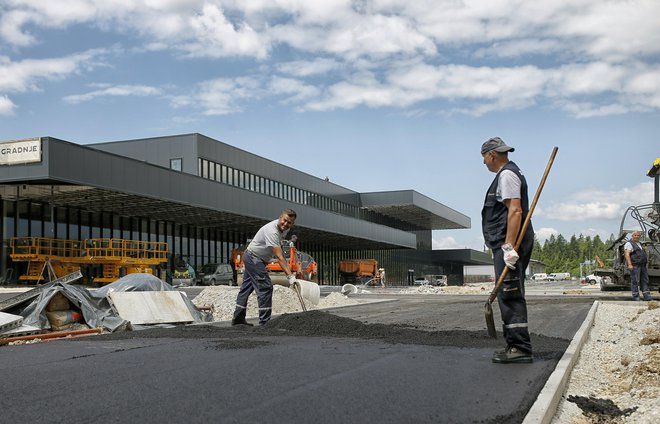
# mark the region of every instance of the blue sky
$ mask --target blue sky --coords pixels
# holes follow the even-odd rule
[[[541,242],[552,234],[608,236],[618,231],[620,218],[627,206],[653,201],[653,181],[644,174],[660,153],[660,4],[657,0],[452,1],[245,0],[223,1],[171,0],[72,0],[62,3],[49,0],[5,0],[0,5],[0,141],[50,135],[79,144],[197,132],[360,192],[413,189],[472,218],[471,230],[434,231],[434,248],[482,248],[480,213],[483,196],[493,176],[482,163],[478,148],[486,139],[498,135],[517,150],[509,156],[523,169],[533,192],[537,186],[554,145],[560,150],[534,215],[534,225]]]

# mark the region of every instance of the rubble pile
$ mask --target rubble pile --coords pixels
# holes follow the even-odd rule
[[[193,299],[193,303],[198,307],[208,306],[213,305],[213,321],[224,321],[232,319],[238,292],[238,287],[216,286],[209,286]],[[288,313],[303,312],[299,299],[293,290],[279,285],[274,285],[272,311],[273,315],[277,315]],[[307,310],[322,309],[358,304],[359,302],[356,300],[336,292],[324,297],[316,306],[307,301],[304,302]],[[258,308],[256,294],[253,292],[248,301],[247,314],[247,318],[254,318],[258,317]]]
[[[603,401],[610,401],[620,409],[631,412],[625,418],[625,423],[643,423],[660,422],[660,338],[658,331],[660,324],[660,301],[647,302],[599,303],[593,327],[590,331],[589,339],[581,349],[580,356],[571,374],[566,391],[552,424],[583,422],[587,416],[592,420],[587,422],[606,422],[607,416],[593,417],[595,411],[584,411],[577,405],[568,401],[567,397],[584,396]]]
[[[461,286],[434,286],[426,284],[424,285],[409,287],[400,290],[396,293],[403,294],[447,294],[451,295],[460,294],[477,294],[488,293],[493,287],[493,282],[489,283],[482,283],[468,284]]]

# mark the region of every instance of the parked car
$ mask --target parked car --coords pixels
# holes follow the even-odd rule
[[[431,283],[436,286],[447,286],[448,282],[448,279],[446,275],[431,275],[430,278]]]
[[[210,285],[212,286],[220,284],[225,284],[231,286],[233,285],[233,271],[230,265],[228,264],[208,263],[203,266],[198,274],[198,284],[203,285]]]
[[[590,274],[583,278],[582,277],[581,283],[583,284],[587,284],[596,285],[596,284],[600,285],[602,282],[602,277],[594,274]]]
[[[430,284],[429,280],[423,277],[419,277],[415,279],[413,285],[418,286],[424,285],[428,285]]]
[[[537,281],[543,281],[548,280],[548,275],[545,273],[536,273],[532,276],[532,280]]]

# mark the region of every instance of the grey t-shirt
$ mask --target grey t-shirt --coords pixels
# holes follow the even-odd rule
[[[518,176],[512,171],[505,169],[500,173],[498,183],[498,187],[496,195],[497,200],[501,202],[507,199],[521,199],[521,182]]]
[[[269,262],[276,257],[273,254],[272,247],[277,246],[281,246],[282,241],[288,232],[288,230],[281,232],[278,227],[279,218],[261,227],[247,247],[251,252],[265,262]]]

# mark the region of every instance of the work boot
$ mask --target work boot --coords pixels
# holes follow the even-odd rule
[[[649,295],[651,294],[645,293],[643,297],[643,300],[646,301],[652,301],[652,297]]]
[[[494,355],[492,359],[492,363],[533,363],[533,358],[531,353],[521,351],[515,347],[510,346],[505,352]]]
[[[243,318],[236,318],[232,319],[232,326],[239,325],[253,326],[253,324],[249,323]]]
[[[493,355],[494,357],[505,353],[512,347],[509,345],[507,345],[507,346],[501,349],[495,351]]]
[[[632,296],[632,300],[635,301],[639,301],[640,299],[639,295],[635,296]]]

